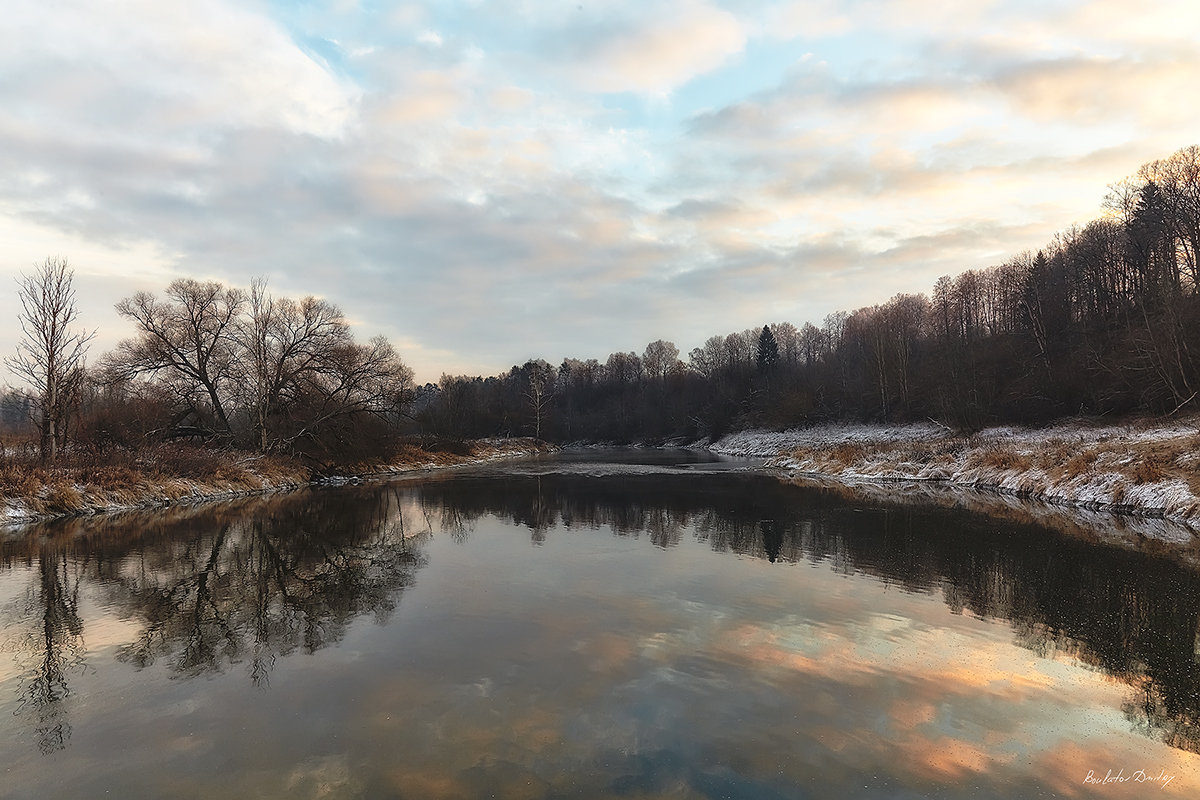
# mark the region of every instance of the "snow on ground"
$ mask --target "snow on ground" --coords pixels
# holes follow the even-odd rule
[[[845,481],[934,481],[1021,496],[1052,503],[1171,519],[1200,529],[1200,429],[1195,424],[1095,426],[1078,421],[1043,429],[996,427],[966,437],[932,423],[887,426],[830,424],[784,431],[746,431],[732,434],[711,445],[712,451],[732,456],[768,458],[771,465],[794,473],[829,476]]]
[[[829,448],[846,444],[874,444],[883,443],[896,444],[908,441],[926,440],[946,435],[945,429],[929,424],[916,424],[892,426],[846,425],[831,424],[784,431],[751,430],[728,435],[712,445],[710,449],[721,454],[743,457],[772,457],[786,451],[803,447],[820,447]]]

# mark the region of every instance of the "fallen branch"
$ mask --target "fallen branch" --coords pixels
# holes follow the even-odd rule
[[[1165,416],[1171,417],[1177,412],[1184,406],[1196,398],[1197,394],[1195,391],[1192,396],[1182,402],[1174,409]]]
[[[952,434],[958,433],[952,428],[929,416],[928,420],[935,425],[943,429]]]

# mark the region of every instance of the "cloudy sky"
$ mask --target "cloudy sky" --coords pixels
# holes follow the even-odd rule
[[[1200,4],[1185,0],[452,0],[414,4],[345,0],[296,3],[260,0],[14,0],[0,14],[0,271],[0,314],[10,319],[17,309],[14,277],[50,255],[66,256],[75,267],[82,316],[102,351],[130,333],[111,305],[136,290],[160,291],[176,276],[240,283],[264,274],[277,294],[320,294],[340,304],[364,337],[383,332],[425,381],[446,372],[493,374],[528,358],[597,357],[666,337],[686,352],[710,335],[780,321],[819,323],[826,313],[880,302],[900,291],[929,291],[936,276],[989,265],[1046,243],[1058,229],[1099,216],[1107,185],[1199,139]],[[0,326],[0,352],[11,353],[16,333]]]

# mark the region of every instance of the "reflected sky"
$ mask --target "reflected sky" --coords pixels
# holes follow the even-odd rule
[[[44,528],[1,545],[0,753],[6,796],[271,797],[999,798],[1193,796],[1200,782],[1195,730],[1197,574],[1161,555],[1112,549],[944,509],[857,507],[836,497],[739,474],[584,474],[543,464],[535,473],[512,476],[493,469],[421,481],[304,492],[237,505]]]

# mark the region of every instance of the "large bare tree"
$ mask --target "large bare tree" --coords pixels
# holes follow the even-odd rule
[[[257,448],[264,451],[276,444],[274,437],[283,431],[272,431],[273,425],[283,421],[302,398],[299,394],[314,387],[330,388],[330,384],[320,379],[341,369],[346,349],[354,345],[350,330],[339,307],[324,300],[309,296],[297,301],[290,298],[275,298],[267,292],[265,279],[255,279],[252,284],[248,312],[240,322],[238,330],[239,355],[241,362],[240,400],[251,416]]]
[[[76,327],[78,313],[73,285],[73,271],[65,258],[51,257],[35,267],[34,273],[21,275],[17,280],[21,311],[18,316],[23,338],[18,342],[15,355],[4,360],[7,367],[36,390],[36,424],[40,433],[40,453],[43,464],[53,461],[65,443],[66,425],[70,397],[78,387],[88,344],[95,334]]]
[[[116,304],[117,313],[135,323],[138,332],[135,338],[122,342],[109,363],[121,375],[150,374],[165,377],[177,385],[176,392],[197,412],[206,402],[221,433],[229,434],[231,429],[225,402],[237,368],[237,325],[247,302],[246,293],[239,289],[226,287],[219,283],[181,279],[170,283],[164,301],[149,292],[140,292]]]
[[[271,296],[263,279],[255,279],[249,292],[217,283],[178,279],[168,287],[165,300],[143,291],[118,303],[116,311],[136,324],[139,335],[123,343],[109,361],[110,374],[120,377],[146,374],[167,385],[184,413],[190,410],[211,414],[219,433],[233,437],[249,435],[258,450],[296,449],[302,441],[344,438],[337,428],[365,415],[384,416],[399,411],[412,397],[412,372],[382,337],[363,345],[356,344],[343,314],[335,304],[312,296],[297,300]]]

